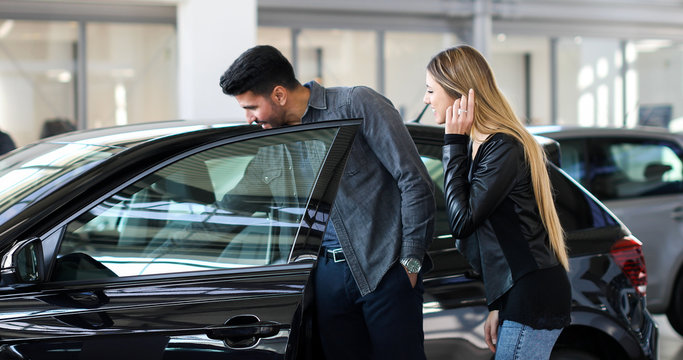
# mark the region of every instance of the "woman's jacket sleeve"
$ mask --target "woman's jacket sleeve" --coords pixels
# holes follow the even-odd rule
[[[443,149],[443,160],[445,175],[444,188],[451,232],[455,238],[461,239],[470,235],[484,222],[511,191],[514,187],[518,178],[519,171],[524,163],[524,154],[521,144],[509,136],[501,134],[495,134],[482,144],[479,149],[469,175],[471,161],[468,151],[469,136],[447,137],[446,144]]]

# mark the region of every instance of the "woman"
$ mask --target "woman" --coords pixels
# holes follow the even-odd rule
[[[432,58],[427,67],[425,103],[430,104],[438,123],[445,124],[445,145],[443,151],[445,178],[445,191],[451,229],[457,246],[476,271],[482,275],[490,312],[485,323],[485,340],[497,359],[548,359],[555,341],[570,319],[571,290],[567,275],[568,259],[563,232],[555,209],[544,151],[514,114],[510,106],[498,88],[489,65],[479,52],[468,46],[459,46],[441,52]]]

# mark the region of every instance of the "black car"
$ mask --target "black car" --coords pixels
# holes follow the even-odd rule
[[[361,120],[346,120],[265,130],[249,125],[182,121],[144,124],[76,132],[24,147],[0,159],[0,275],[0,359],[321,359],[310,312],[314,302],[308,284],[348,151]],[[645,266],[637,239],[591,195],[552,165],[551,176],[557,195],[558,210],[569,240],[573,294],[572,326],[563,332],[555,350],[554,358],[656,359],[657,328],[644,304]],[[437,186],[437,233],[430,252],[436,267],[425,276],[425,329],[428,359],[490,359],[492,355],[483,341],[483,325],[487,312],[481,281],[454,247],[445,218],[441,158],[442,128],[409,124],[409,129]],[[281,167],[263,169],[262,187],[250,193],[234,190],[252,160],[275,149],[284,154]],[[318,156],[311,162],[318,169],[314,181],[299,182],[291,160],[314,148]],[[228,192],[241,196],[243,208],[224,208],[221,200]],[[548,142],[549,152],[557,158],[556,143]]]
[[[627,128],[560,126],[529,127],[531,131],[558,141],[562,149],[561,164],[563,169],[605,204],[642,242],[650,280],[647,288],[648,310],[655,314],[666,314],[671,326],[683,336],[683,240],[683,228],[680,223],[683,217],[683,134],[670,132],[663,128],[647,127]]]
[[[567,237],[570,259],[569,279],[572,285],[572,302],[571,325],[562,332],[553,351],[551,359],[657,359],[658,328],[646,307],[645,289],[647,284],[646,269],[640,243],[618,219],[598,200],[556,166],[560,161],[560,150],[558,142],[538,136],[538,141],[542,143],[551,162],[549,169],[558,214]],[[408,124],[409,131],[435,184],[437,209],[436,235],[430,250],[436,268],[425,276],[424,324],[428,359],[491,359],[491,354],[484,341],[484,323],[488,312],[482,283],[463,257],[454,247],[454,240],[450,234],[443,194],[443,168],[441,160],[444,131],[442,127],[414,124]]]

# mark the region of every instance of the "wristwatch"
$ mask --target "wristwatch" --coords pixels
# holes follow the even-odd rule
[[[401,258],[400,262],[406,269],[410,274],[415,274],[420,272],[422,266],[421,261],[415,258]]]

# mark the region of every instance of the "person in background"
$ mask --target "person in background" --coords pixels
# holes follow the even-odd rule
[[[2,155],[16,149],[16,146],[13,140],[9,134],[3,131],[0,131],[0,155]]]
[[[220,86],[225,94],[233,96],[246,112],[247,121],[265,129],[330,120],[364,118],[353,144],[324,237],[320,257],[313,275],[318,329],[326,359],[425,359],[422,314],[423,291],[421,274],[431,266],[426,252],[433,237],[435,204],[431,179],[399,114],[390,101],[370,88],[360,86],[326,88],[314,81],[302,85],[295,77],[291,63],[273,46],[256,46],[241,54],[220,78]]]
[[[64,133],[77,130],[77,128],[73,122],[67,119],[63,118],[53,118],[45,121],[41,130],[40,139],[42,139]]]
[[[444,187],[450,225],[457,247],[483,279],[488,304],[490,312],[485,323],[485,340],[497,359],[548,359],[557,338],[570,321],[571,289],[567,275],[568,259],[563,232],[554,204],[544,151],[515,115],[496,83],[492,70],[483,56],[474,48],[464,45],[445,50],[434,56],[427,66],[425,103],[430,104],[438,123],[445,124],[445,144],[443,150],[445,178]]]

